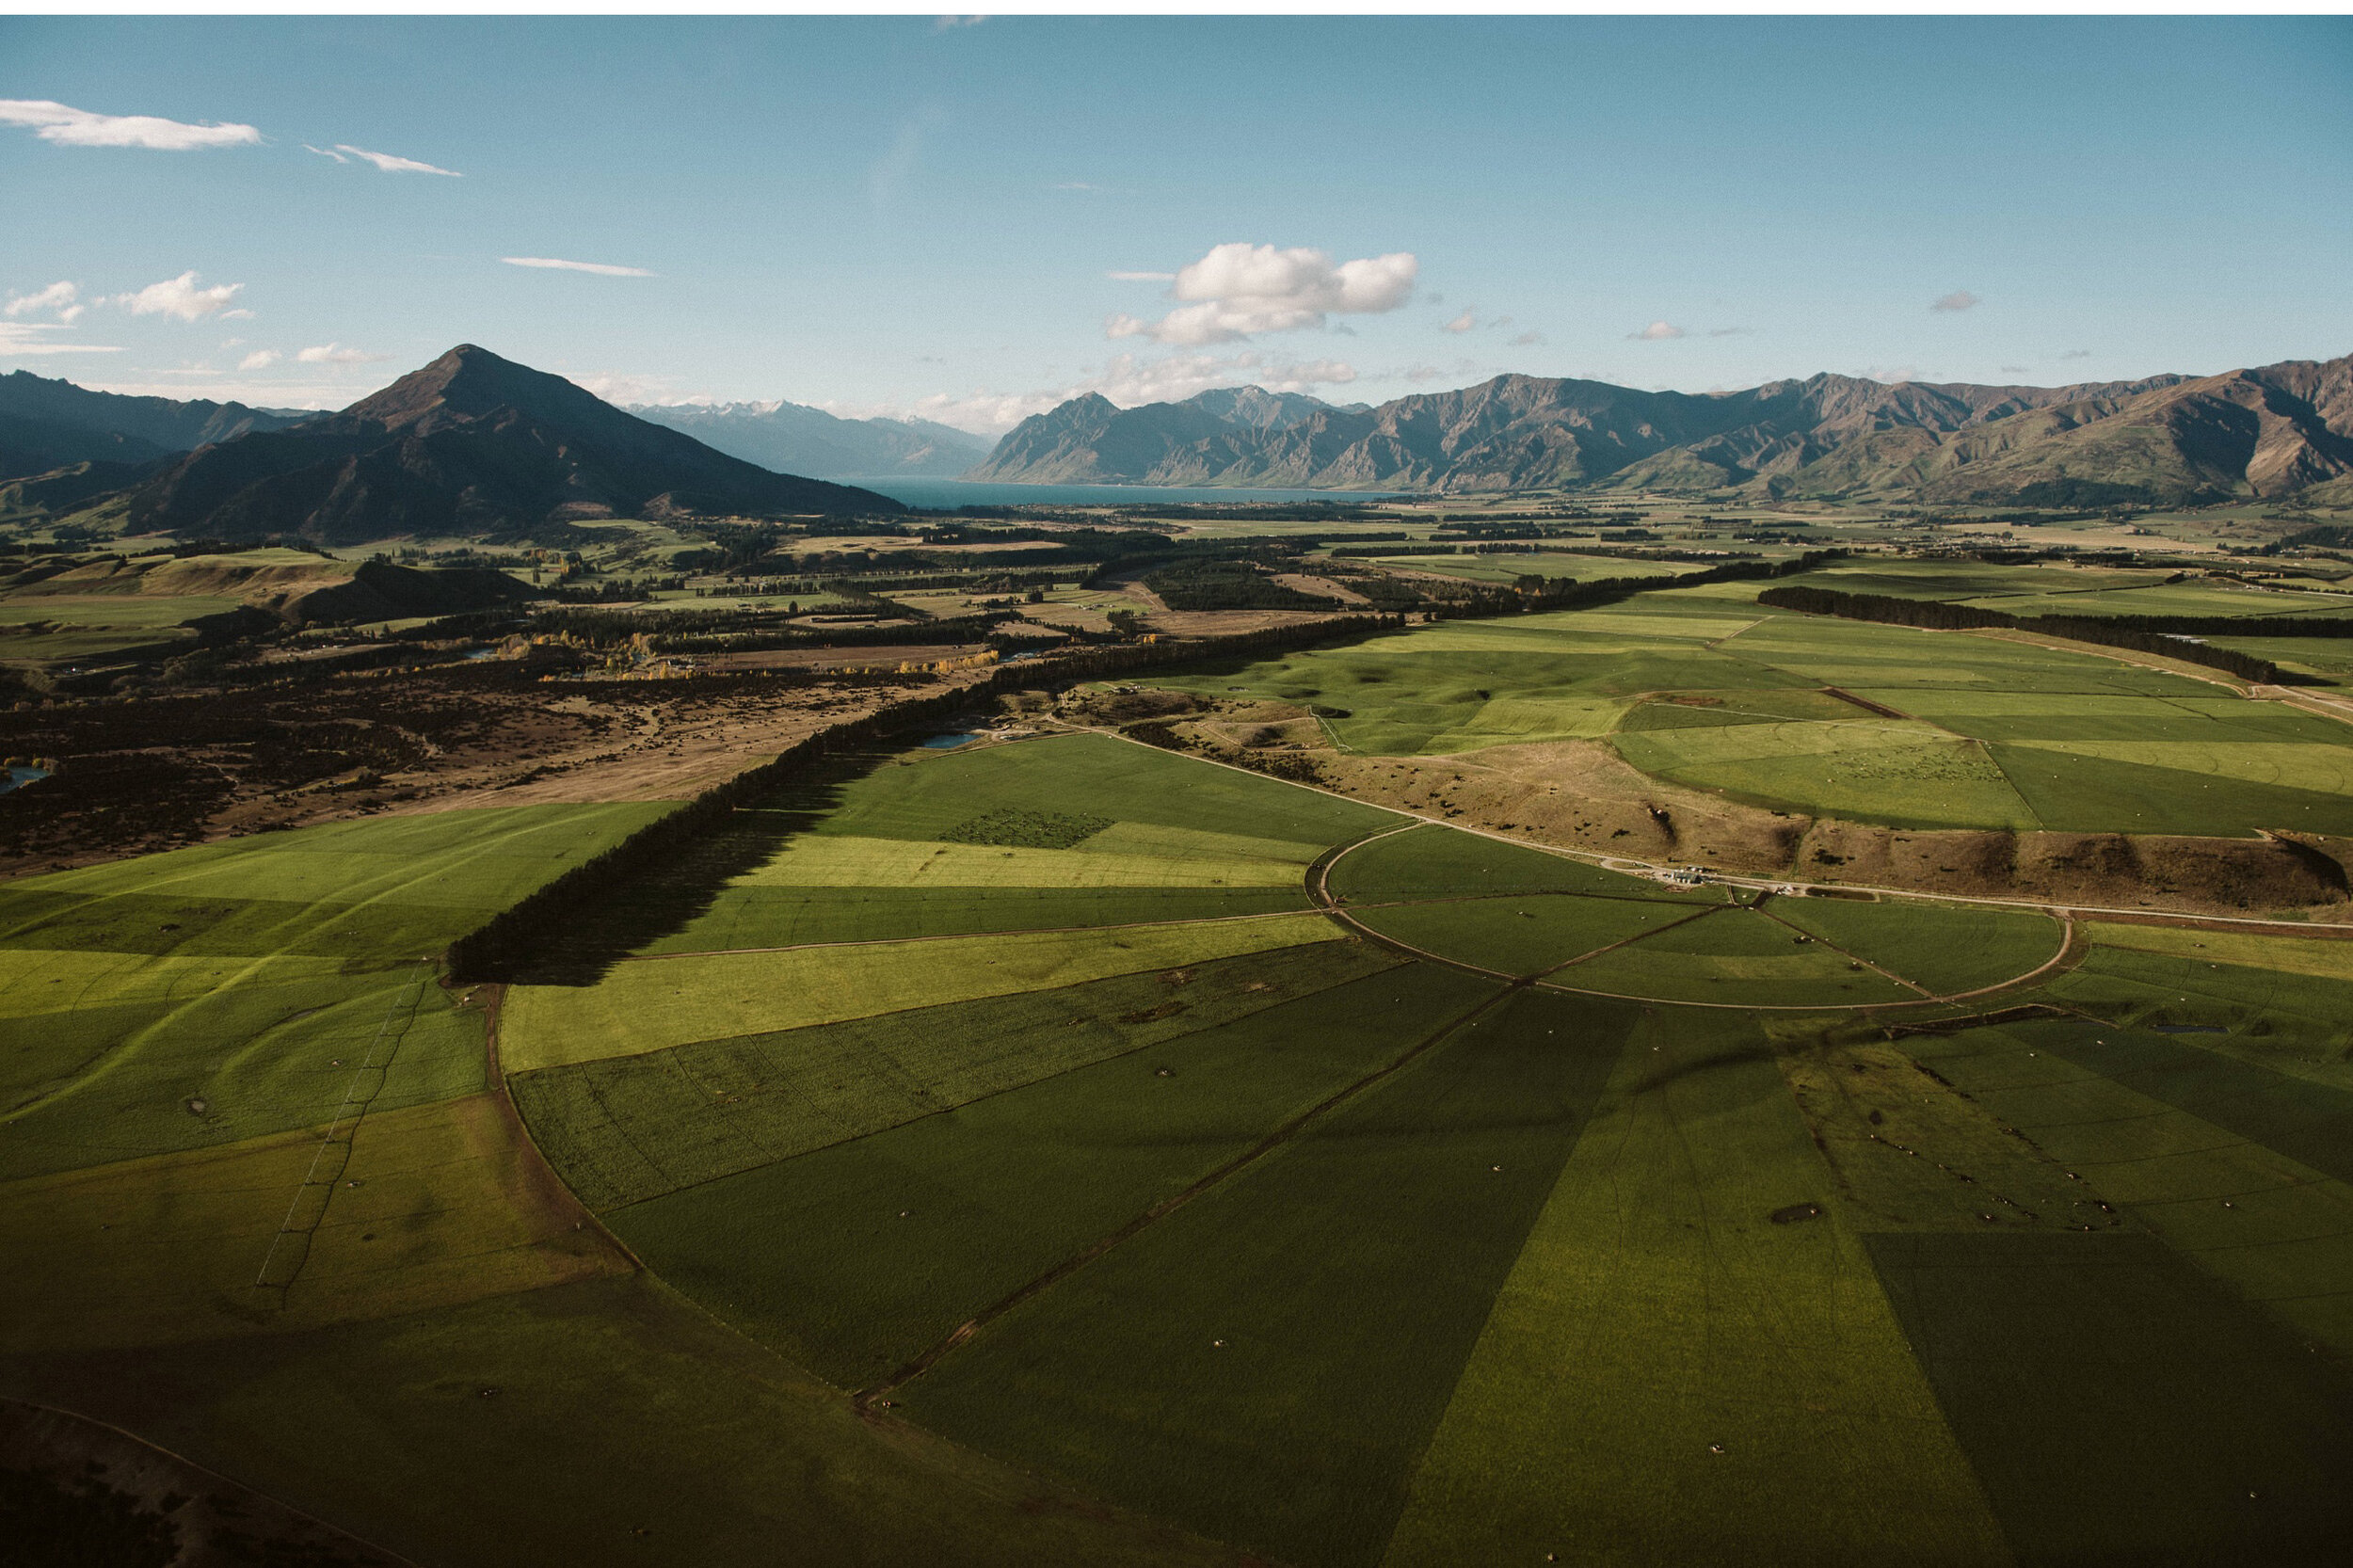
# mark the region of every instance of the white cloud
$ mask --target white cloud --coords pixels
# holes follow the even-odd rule
[[[1450,333],[1461,334],[1469,332],[1478,325],[1474,312],[1470,310],[1465,310],[1456,317],[1441,325],[1440,330]]]
[[[64,325],[56,323],[35,324],[0,320],[0,359],[27,356],[123,352],[120,346],[61,343],[43,338],[40,334],[64,330]]]
[[[1191,347],[1235,341],[1257,334],[1322,327],[1331,313],[1385,313],[1410,300],[1417,273],[1418,260],[1411,253],[1393,253],[1335,264],[1325,251],[1304,248],[1283,248],[1237,242],[1220,245],[1175,274],[1171,296],[1188,303],[1153,324],[1125,313],[1114,314],[1106,324],[1107,338],[1142,337]]]
[[[77,320],[88,307],[78,302],[79,287],[71,281],[58,280],[30,295],[11,294],[0,314],[11,319],[30,313],[48,312],[56,314],[61,323],[70,324]]]
[[[1510,340],[1510,346],[1519,346],[1543,345],[1548,341],[1540,332],[1529,330],[1518,334]]]
[[[390,356],[370,354],[355,348],[346,348],[336,342],[324,344],[305,347],[296,352],[296,358],[298,362],[315,364],[348,364],[381,361]]]
[[[0,123],[32,127],[42,140],[68,146],[183,151],[259,143],[262,136],[254,126],[235,123],[211,122],[192,124],[149,116],[113,116],[77,109],[51,101],[0,100]]]
[[[306,143],[303,143],[305,150],[341,164],[348,164],[351,160],[340,152],[329,149],[325,149]]]
[[[1629,339],[1636,341],[1664,341],[1683,338],[1687,335],[1686,329],[1660,319],[1635,332],[1628,334]]]
[[[1131,270],[1115,270],[1105,274],[1112,280],[1137,282],[1173,282],[1176,275],[1172,272]]]
[[[501,261],[507,264],[530,268],[565,270],[614,277],[652,277],[657,275],[647,269],[630,266],[536,257],[501,257]]]
[[[1099,184],[1084,182],[1072,181],[1057,183],[1051,188],[1058,190],[1084,193],[1098,193],[1104,188]]]
[[[2073,360],[2088,359],[2091,357],[2091,351],[2085,349],[2076,349],[2063,352],[2058,358],[2063,360]]]
[[[136,315],[167,314],[190,323],[223,312],[234,296],[242,290],[244,284],[222,284],[201,289],[197,284],[197,273],[192,270],[133,293],[113,296],[109,302],[122,306]],[[250,312],[232,312],[238,318],[249,318]]]
[[[368,162],[384,173],[421,173],[450,177],[463,177],[457,172],[419,161],[366,150],[347,144],[336,144],[335,152]]]
[[[1966,312],[1981,302],[1981,298],[1965,290],[1959,290],[1934,300],[1929,307],[1932,312]]]
[[[266,368],[283,357],[280,352],[273,350],[257,350],[245,356],[237,366],[240,371],[253,371]]]

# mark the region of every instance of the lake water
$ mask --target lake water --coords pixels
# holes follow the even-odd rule
[[[924,749],[944,749],[958,746],[982,737],[986,732],[976,730],[968,730],[932,736],[920,744]]]
[[[1360,504],[1394,492],[1096,485],[1036,485],[902,477],[843,478],[836,482],[869,488],[910,506],[944,510],[968,505],[1155,505],[1327,502],[1341,504]]]
[[[9,767],[0,770],[0,792],[6,792],[50,776],[47,770],[32,767]]]

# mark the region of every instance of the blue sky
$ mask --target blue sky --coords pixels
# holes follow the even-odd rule
[[[2353,22],[2307,20],[1186,19],[367,20],[0,19],[0,364],[116,389],[337,407],[464,340],[632,401],[791,398],[851,413],[916,412],[990,431],[1083,389],[1129,404],[1245,380],[1368,402],[1518,371],[1703,392],[1817,372],[2047,384],[2338,356],[2353,344]],[[504,257],[592,264],[611,272],[511,264]]]

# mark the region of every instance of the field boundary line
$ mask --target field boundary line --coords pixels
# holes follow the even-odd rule
[[[1807,932],[1776,915],[1766,906],[1767,899],[1760,899],[1757,904],[1750,906],[1810,942],[1817,942],[1855,963],[1862,965],[1877,973],[1927,998],[1934,998],[1934,994],[1927,987],[1876,963],[1860,953],[1849,950],[1815,933]]]
[[[1124,922],[1116,924],[1055,927],[1021,927],[1009,930],[807,943],[767,947],[721,949],[671,952],[625,954],[616,964],[695,958],[923,943],[1036,935],[1064,935],[1229,923],[1290,918],[1320,913],[1312,904],[1302,908],[1183,920]]]
[[[1000,1318],[1079,1272],[1084,1267],[1285,1145],[1316,1121],[1407,1066],[1521,988],[1520,984],[1507,984],[1428,1034],[1385,1064],[1348,1084],[1280,1126],[1247,1149],[1085,1249],[1051,1268],[987,1307],[879,1384],[854,1393],[852,1403],[862,1412],[889,1404],[885,1397],[925,1373]]]
[[[1313,990],[1270,1002],[1264,1006],[1223,1021],[1197,1025],[1177,1034],[1130,1047],[1105,1056],[1058,1068],[1038,1078],[989,1091],[952,1105],[938,1105],[888,1126],[852,1134],[774,1159],[764,1160],[756,1164],[683,1183],[649,1197],[633,1199],[608,1211],[616,1214],[623,1209],[714,1184],[757,1170],[762,1170],[892,1132],[936,1116],[951,1114],[976,1105],[1112,1062],[1123,1060],[1147,1050],[1165,1048],[1293,1002],[1302,1001],[1357,982],[1390,972],[1413,960],[1397,957],[1394,961],[1363,975],[1320,986]],[[666,1047],[658,1054],[672,1055],[690,1047]],[[693,1046],[715,1042],[694,1042]],[[638,1146],[631,1140],[631,1145],[634,1150]],[[869,1016],[890,1016],[887,1014]]]
[[[539,1146],[512,1095],[500,1057],[499,1037],[506,984],[485,983],[485,1016],[486,1075],[504,1119],[548,1185],[564,1195],[582,1217],[582,1222],[594,1230],[643,1277],[657,1277],[638,1255],[601,1221],[597,1212],[584,1203]]]
[[[1563,970],[1606,953],[1644,940],[1728,909],[1743,906],[1729,904],[1707,905],[1679,920],[1673,920],[1654,930],[1632,934],[1565,960],[1545,969],[1536,971],[1530,979],[1539,984]]]
[[[352,1142],[370,1104],[382,1088],[382,1080],[407,1034],[406,1024],[392,1041],[381,1063],[375,1059],[394,1020],[405,1009],[412,1025],[431,967],[429,961],[421,963],[401,984],[346,1084],[344,1094],[317,1145],[278,1231],[274,1234],[252,1286],[257,1289],[277,1289],[281,1306],[307,1262],[310,1245],[331,1202],[334,1182],[347,1167]],[[300,1247],[280,1281],[271,1278],[280,1248],[289,1237],[300,1237]],[[296,1216],[314,1189],[323,1189],[325,1195],[317,1200],[317,1212],[307,1226],[297,1226]],[[344,1151],[323,1185],[317,1177],[329,1150],[339,1147]],[[376,1087],[360,1097],[357,1090],[371,1072],[379,1075]],[[348,1112],[350,1127],[339,1145],[336,1134]]]

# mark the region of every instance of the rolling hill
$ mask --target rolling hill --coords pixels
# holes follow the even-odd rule
[[[1507,376],[1454,392],[1411,395],[1373,408],[1337,408],[1293,396],[1270,419],[1273,393],[1240,399],[1232,390],[1125,410],[1092,393],[1022,422],[968,477],[1001,481],[1260,486],[1459,492],[1586,487],[1868,499],[1995,501],[2036,496],[2065,502],[2168,501],[2285,494],[2353,476],[2353,356],[2324,362],[2296,361],[2201,377],[2173,376],[2053,388],[1881,382],[1827,374],[1718,394],[1645,392],[1593,381]]]
[[[925,420],[842,419],[817,408],[787,402],[742,402],[707,405],[631,405],[628,411],[649,422],[688,434],[721,452],[770,469],[823,478],[898,476],[953,478],[988,456],[989,440]]]
[[[513,538],[575,519],[697,512],[764,516],[904,510],[898,503],[868,491],[766,471],[605,403],[569,382],[466,344],[340,412],[280,432],[253,432],[190,453],[130,492],[128,513],[132,527],[238,541],[285,535],[334,545],[407,536]]]

